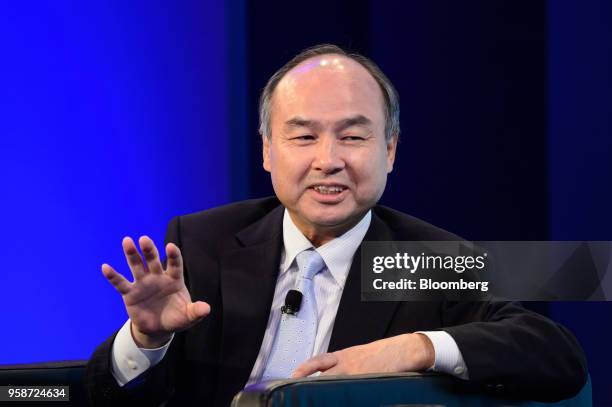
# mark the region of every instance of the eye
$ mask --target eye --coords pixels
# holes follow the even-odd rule
[[[347,141],[360,141],[365,140],[365,138],[361,136],[348,135],[342,137],[342,140]]]
[[[309,141],[315,140],[315,137],[313,135],[309,134],[303,134],[305,135],[296,136],[292,138],[292,140],[300,142]]]

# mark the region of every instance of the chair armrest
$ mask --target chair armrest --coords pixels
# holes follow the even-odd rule
[[[554,403],[545,403],[511,400],[498,396],[484,388],[454,377],[433,373],[403,373],[401,374],[379,374],[344,376],[326,376],[300,379],[282,380],[258,383],[248,387],[236,395],[232,403],[232,407],[283,407],[308,405],[325,406],[391,406],[395,405],[478,406],[509,406],[592,406],[590,379],[578,395],[570,399]]]

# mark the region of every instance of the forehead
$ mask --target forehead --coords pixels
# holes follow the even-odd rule
[[[384,99],[379,85],[369,72],[360,64],[350,58],[339,55],[331,54],[311,58],[304,61],[289,71],[281,80],[276,87],[272,100],[272,121],[284,120],[289,116],[296,116],[305,117],[312,120],[328,121],[341,120],[348,116],[363,115],[375,123],[384,121]]]

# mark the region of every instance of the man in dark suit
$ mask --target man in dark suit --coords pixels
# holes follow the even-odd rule
[[[123,248],[135,282],[129,282],[108,265],[103,265],[103,274],[122,295],[130,319],[119,332],[97,348],[88,365],[87,382],[92,401],[100,405],[132,400],[152,403],[227,405],[245,384],[272,377],[303,377],[314,373],[341,374],[435,370],[525,397],[548,399],[567,397],[577,392],[586,380],[586,366],[580,347],[568,331],[545,318],[509,303],[389,302],[360,302],[358,247],[362,240],[457,240],[456,236],[414,218],[377,205],[393,166],[399,130],[399,108],[397,95],[390,82],[371,61],[333,46],[318,46],[301,53],[273,76],[262,93],[260,112],[264,168],[271,173],[276,198],[248,201],[174,219],[168,228],[165,269],[153,241],[146,237],[138,239],[143,258],[130,238],[123,239]],[[278,311],[288,291],[300,277],[311,282],[309,294],[303,296],[316,318],[304,326],[314,327],[299,348],[309,347],[306,356],[300,360],[283,357],[295,341],[282,342],[292,334],[287,324],[293,319]],[[320,265],[313,276],[305,277],[301,255],[316,257]]]

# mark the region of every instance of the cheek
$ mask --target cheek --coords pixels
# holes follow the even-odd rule
[[[278,176],[282,178],[287,178],[286,182],[295,182],[299,181],[307,176],[310,170],[310,163],[309,152],[305,151],[290,151],[276,157],[276,161]]]
[[[362,180],[372,180],[379,179],[382,172],[386,175],[388,162],[386,154],[380,151],[376,151],[375,153],[369,152],[364,152],[356,154],[352,157],[352,166],[359,175]]]
[[[308,174],[308,165],[305,164],[304,160],[300,160],[299,155],[293,154],[280,154],[272,152],[270,156],[270,163],[272,179],[275,189],[278,188],[287,191],[296,190],[300,187],[300,183],[304,177]]]
[[[385,187],[387,176],[387,156],[382,152],[378,152],[373,156],[371,153],[359,158],[359,161],[354,161],[352,167],[354,174],[354,179],[357,185],[357,192],[361,195],[368,195],[377,194]],[[367,199],[369,197],[363,196]]]

